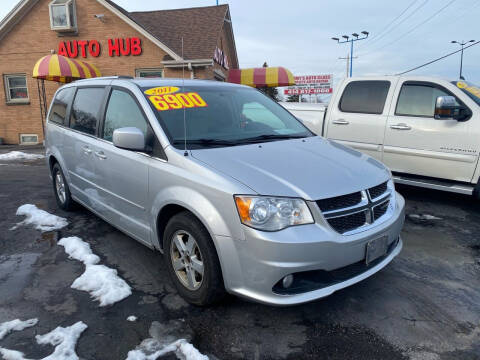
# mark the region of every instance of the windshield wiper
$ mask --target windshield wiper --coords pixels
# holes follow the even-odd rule
[[[252,143],[261,142],[267,140],[278,140],[295,139],[309,137],[309,135],[304,135],[284,134],[265,134],[263,135],[247,138],[236,140],[239,143]]]
[[[202,138],[198,139],[187,139],[187,142],[186,140],[187,145],[191,144],[192,145],[215,146],[232,146],[236,145],[236,142],[226,140],[218,139],[213,139]],[[172,144],[179,145],[180,145],[185,143],[185,139],[175,139]]]

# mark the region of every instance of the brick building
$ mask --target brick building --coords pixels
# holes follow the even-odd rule
[[[224,81],[228,76],[229,69],[238,68],[238,61],[228,5],[171,10],[140,12],[128,12],[110,0],[22,0],[0,23],[0,70],[2,85],[0,89],[0,136],[6,144],[34,143],[43,141],[39,97],[36,79],[32,78],[32,71],[37,60],[46,55],[53,53],[90,62],[96,66],[104,76],[112,75],[182,77],[217,80]],[[45,81],[46,94],[48,104],[56,90],[61,84]]]

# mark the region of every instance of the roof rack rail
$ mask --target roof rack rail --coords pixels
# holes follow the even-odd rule
[[[117,78],[120,79],[135,79],[131,76],[125,75],[118,75]]]

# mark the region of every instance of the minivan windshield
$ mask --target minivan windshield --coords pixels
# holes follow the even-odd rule
[[[473,100],[475,101],[477,105],[480,105],[480,87],[472,83],[462,80],[460,81],[452,81],[452,83],[460,89],[468,96]]]
[[[188,148],[200,148],[230,146],[252,143],[314,136],[309,130],[285,109],[272,100],[255,89],[239,87],[231,87],[214,85],[210,86],[186,86],[181,88],[172,86],[146,87],[142,89],[172,145],[177,148],[183,149],[186,138]],[[184,114],[185,116],[186,132],[184,125]]]

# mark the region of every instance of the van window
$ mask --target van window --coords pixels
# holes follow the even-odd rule
[[[452,96],[452,94],[442,90],[437,87],[421,84],[404,84],[400,92],[395,113],[396,115],[426,117],[434,117],[435,104],[438,96]]]
[[[198,149],[216,146],[234,146],[255,141],[275,141],[276,138],[281,139],[312,136],[312,133],[284,108],[258,90],[246,87],[207,85],[199,83],[202,85],[189,85],[181,89],[172,87],[173,91],[164,95],[154,93],[167,88],[153,86],[142,88],[145,96],[171,143],[176,148],[183,149],[186,141],[188,147]]]
[[[70,123],[71,128],[91,135],[95,135],[97,126],[98,124],[100,108],[103,102],[104,88],[95,87],[97,88],[78,88],[72,108]]]
[[[53,102],[49,116],[48,121],[59,124],[63,125],[67,125],[66,122],[67,109],[73,98],[75,91],[74,86],[69,88],[63,89],[58,92]]]
[[[147,122],[136,102],[131,95],[124,91],[114,89],[111,93],[105,117],[104,127],[102,136],[104,140],[112,141],[113,131],[116,129],[124,127],[135,127],[139,129],[147,136]]]
[[[390,85],[390,81],[353,81],[346,86],[339,104],[339,108],[342,112],[376,114],[382,114]]]

